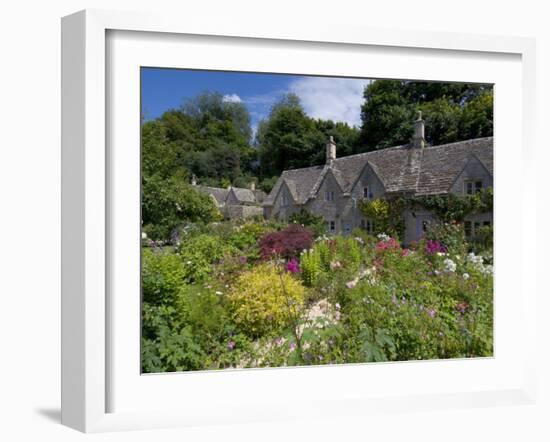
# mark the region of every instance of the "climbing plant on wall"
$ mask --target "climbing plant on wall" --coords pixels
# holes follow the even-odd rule
[[[446,222],[461,222],[469,215],[476,213],[490,212],[493,208],[493,188],[488,188],[471,195],[458,195],[452,194],[421,196],[394,196],[383,199],[363,200],[360,205],[361,212],[374,223],[374,232],[396,235],[401,238],[405,228],[403,217],[403,210],[421,207],[430,211],[440,220]]]

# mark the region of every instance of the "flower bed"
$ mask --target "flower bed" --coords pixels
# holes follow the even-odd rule
[[[489,356],[493,353],[493,296],[492,257],[487,253],[467,253],[468,247],[461,238],[428,238],[409,248],[403,248],[396,239],[384,234],[373,237],[357,230],[351,237],[319,237],[314,240],[312,231],[295,224],[285,225],[251,221],[244,223],[221,223],[186,230],[175,247],[151,244],[144,247],[142,277],[143,297],[142,367],[144,372],[153,372],[298,365],[307,365]]]

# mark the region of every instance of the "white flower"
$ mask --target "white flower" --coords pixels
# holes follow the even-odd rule
[[[464,280],[466,280],[470,278],[470,275],[468,273],[464,273],[462,276]]]
[[[485,275],[492,275],[494,270],[492,265],[488,265],[483,267],[482,266],[481,272]]]
[[[187,261],[186,263],[187,265],[191,265],[192,263],[192,261]]]
[[[221,295],[224,294],[220,291],[216,291],[215,294],[217,295]]]
[[[389,235],[388,235],[384,233],[381,233],[377,235],[378,239],[382,240],[383,241],[389,241],[390,238]]]
[[[455,262],[448,258],[446,258],[443,263],[445,268],[445,271],[450,272],[455,272],[457,267]]]
[[[141,234],[142,239],[147,239],[147,234],[144,232],[142,232],[142,236]]]
[[[445,253],[441,252],[437,252],[437,255],[442,257],[448,255]]]

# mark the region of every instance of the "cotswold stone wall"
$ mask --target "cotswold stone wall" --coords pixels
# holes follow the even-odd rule
[[[259,206],[243,205],[226,205],[224,208],[224,216],[229,219],[244,218],[248,218],[258,216],[263,216],[263,208]]]

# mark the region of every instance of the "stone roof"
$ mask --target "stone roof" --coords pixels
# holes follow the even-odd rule
[[[418,195],[440,194],[449,192],[452,184],[470,158],[475,157],[493,174],[493,137],[488,137],[423,148],[414,148],[409,145],[397,146],[335,159],[332,164],[284,171],[265,201],[263,205],[272,205],[281,187],[285,182],[296,204],[303,204],[310,198],[314,198],[326,174],[331,171],[345,194],[350,192],[367,164],[371,167],[383,184],[386,192],[408,192]]]
[[[235,187],[227,188],[221,188],[197,185],[196,187],[198,191],[211,195],[216,201],[219,206],[224,205],[230,192],[232,189],[239,203],[261,204],[267,196],[262,190],[253,190],[245,188],[239,188]]]
[[[199,191],[211,195],[216,201],[218,205],[223,205],[229,193],[229,189],[197,185],[196,188]]]

